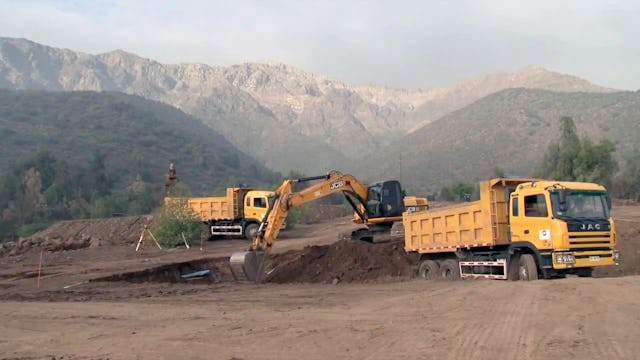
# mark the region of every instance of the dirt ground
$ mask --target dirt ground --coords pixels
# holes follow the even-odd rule
[[[357,227],[345,217],[283,231],[274,249],[275,264],[285,264],[296,273],[279,274],[272,266],[268,284],[236,284],[226,265],[230,253],[247,248],[246,240],[207,241],[203,252],[196,243],[191,249],[159,250],[148,240],[139,252],[135,252],[136,229],[132,225],[129,238],[112,230],[113,236],[102,236],[97,245],[91,247],[91,236],[77,235],[90,245],[74,250],[45,251],[40,289],[36,283],[40,248],[26,246],[18,252],[0,257],[0,359],[321,359],[332,358],[379,359],[399,358],[478,359],[506,358],[538,359],[561,357],[640,359],[640,245],[640,206],[614,207],[623,259],[620,267],[598,273],[606,278],[574,278],[529,282],[478,280],[425,282],[414,278],[407,270],[412,265],[398,252],[397,231],[386,243],[351,245],[340,239]],[[184,282],[179,275],[203,269],[212,269],[212,276]],[[322,262],[333,258],[341,261],[328,272]],[[309,256],[303,260],[293,255],[301,251]]]

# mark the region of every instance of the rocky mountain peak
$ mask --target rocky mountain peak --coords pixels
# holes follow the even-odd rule
[[[348,158],[354,158],[397,140],[423,126],[492,93],[515,87],[564,91],[605,92],[610,90],[576,77],[550,71],[540,66],[529,66],[512,73],[497,73],[460,82],[449,87],[420,90],[409,90],[373,85],[352,85],[276,61],[265,63],[243,63],[225,67],[191,63],[165,64],[120,49],[96,55],[87,54],[45,46],[25,39],[0,38],[0,88],[15,89],[80,90],[110,90],[134,94],[170,104],[198,117],[230,139],[239,148],[250,153],[260,149],[259,160],[273,160],[268,146],[280,146],[283,153],[317,156],[319,148],[334,160],[336,152]],[[292,149],[284,142],[274,143],[285,127],[290,137],[298,139],[299,149]],[[313,154],[304,146],[314,142]],[[253,137],[245,135],[252,129],[256,131]]]

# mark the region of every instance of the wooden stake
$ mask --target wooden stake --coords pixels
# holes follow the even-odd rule
[[[181,232],[182,238],[187,249],[191,248],[190,247],[185,237],[184,232]]]
[[[38,270],[37,282],[37,286],[38,290],[40,288],[40,284],[41,274],[43,263],[43,259],[44,249],[42,249],[40,255],[39,265]]]
[[[136,252],[138,251],[140,247],[143,240],[144,234],[145,234],[146,226],[145,227],[141,233],[139,240],[136,247]]]
[[[159,243],[156,239],[152,232],[145,226],[145,227],[147,231],[151,236],[154,241],[160,250],[161,249],[162,249],[161,245]]]

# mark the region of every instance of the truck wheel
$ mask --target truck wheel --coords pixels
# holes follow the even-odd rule
[[[593,275],[593,268],[578,268],[580,269],[576,269],[576,275],[578,275],[580,277],[592,277]]]
[[[245,226],[244,233],[246,239],[249,240],[253,240],[253,239],[259,228],[259,225],[255,223],[250,223]]]
[[[426,280],[433,280],[438,278],[440,274],[440,268],[437,262],[433,260],[424,260],[420,265],[418,271],[418,276]]]
[[[448,280],[456,280],[461,279],[459,266],[457,261],[452,259],[448,259],[441,263],[440,270],[441,278]]]
[[[535,262],[535,258],[530,254],[521,254],[519,261],[519,269],[518,271],[519,275],[519,279],[525,281],[538,280],[538,274],[537,267]]]

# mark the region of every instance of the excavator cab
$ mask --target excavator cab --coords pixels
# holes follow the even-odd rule
[[[368,195],[366,200],[367,214],[368,218],[377,218],[401,216],[404,209],[403,196],[403,191],[400,184],[397,180],[388,180],[390,181],[378,182],[368,186]]]

